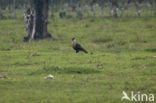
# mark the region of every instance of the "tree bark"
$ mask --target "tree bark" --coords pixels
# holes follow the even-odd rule
[[[51,37],[51,35],[48,31],[47,29],[48,19],[48,14],[49,4],[49,0],[34,0],[33,3],[34,4],[32,8],[34,8],[33,12],[31,9],[31,11],[30,18],[27,18],[31,20],[26,20],[30,22],[27,22],[27,35],[28,36],[24,37],[24,41],[33,40],[47,38],[47,37]]]
[[[44,0],[43,11],[43,19],[44,17],[43,22],[43,36],[44,38],[51,37],[51,35],[48,31],[47,24],[48,26],[48,16],[49,4],[49,0]]]
[[[135,0],[134,3],[135,1],[136,10],[139,17],[141,17],[141,4],[143,0],[137,0],[139,1]]]
[[[14,15],[14,19],[16,19],[16,0],[14,0],[13,3]]]
[[[111,0],[111,1],[113,8],[113,16],[116,18],[118,18],[118,0]]]

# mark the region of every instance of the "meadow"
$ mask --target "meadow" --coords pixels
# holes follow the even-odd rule
[[[39,40],[27,42],[23,42],[23,37],[27,34],[24,29],[25,25],[23,19],[17,20],[0,20],[0,74],[9,77],[4,79],[0,78],[0,103],[122,103],[132,103],[126,100],[121,101],[121,97],[123,96],[122,91],[125,91],[129,96],[131,91],[149,94],[156,94],[156,58],[152,56],[156,56],[156,17],[125,17],[116,19],[105,17],[88,17],[90,18],[76,19],[77,18],[62,19],[58,18],[50,19],[48,28],[50,33],[52,34],[52,38],[50,39]],[[78,43],[80,43],[90,53],[86,54],[81,52],[76,54],[71,45],[71,38],[76,37]],[[54,75],[54,79],[50,79],[46,80],[45,77],[50,74]]]

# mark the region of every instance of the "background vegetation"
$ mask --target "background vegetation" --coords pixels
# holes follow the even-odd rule
[[[90,17],[110,17],[114,16],[114,13],[117,12],[119,18],[120,17],[127,17],[146,16],[155,16],[156,14],[156,0],[50,0],[50,5],[49,3],[50,9],[49,16],[52,18],[59,16],[62,18],[78,18],[80,19]],[[0,3],[0,19],[7,19],[23,17],[23,14],[27,9],[32,7],[33,3],[31,1],[33,0],[1,0]],[[20,16],[19,16],[17,12],[20,12]]]

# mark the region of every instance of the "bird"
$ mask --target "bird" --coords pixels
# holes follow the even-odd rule
[[[83,51],[84,53],[88,53],[80,44],[76,43],[76,39],[74,37],[70,40],[72,40],[72,45],[73,49],[77,52],[75,53],[79,53],[79,51]]]
[[[125,99],[130,100],[130,99],[127,94],[127,93],[123,91],[124,92],[122,92],[124,96],[120,99],[122,100]]]

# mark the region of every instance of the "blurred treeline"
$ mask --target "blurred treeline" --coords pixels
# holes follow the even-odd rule
[[[77,18],[81,19],[87,17],[114,17],[116,18],[121,17],[125,17],[140,16],[138,17],[145,16],[156,16],[156,0],[50,0],[49,9],[49,17],[54,18],[58,17],[63,18]],[[33,6],[32,0],[0,0],[0,19],[10,19],[23,18],[23,15],[25,11],[29,8],[32,8]]]

